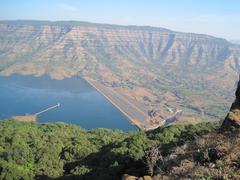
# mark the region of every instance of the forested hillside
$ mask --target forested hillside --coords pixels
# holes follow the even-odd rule
[[[117,130],[101,129],[86,130],[73,125],[69,125],[62,123],[52,123],[40,124],[19,122],[11,120],[0,121],[0,179],[5,179],[9,180],[16,179],[33,179],[37,177],[41,179],[46,178],[71,178],[81,179],[85,178],[90,179],[120,179],[122,175],[126,173],[138,176],[148,174],[148,166],[146,160],[146,152],[154,147],[158,147],[161,151],[162,155],[165,157],[174,152],[177,147],[195,139],[200,135],[202,135],[217,128],[217,124],[205,123],[194,125],[176,125],[148,132],[130,132],[126,133]]]

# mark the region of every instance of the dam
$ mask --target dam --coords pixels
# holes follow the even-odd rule
[[[146,130],[150,128],[148,127],[152,127],[150,120],[150,118],[146,110],[146,112],[138,107],[134,104],[128,100],[123,96],[112,89],[105,86],[98,82],[88,78],[83,78],[93,87],[107,99],[121,112],[127,117],[131,124],[135,125],[136,126],[140,129],[144,129]]]
[[[131,101],[130,101],[125,97],[113,89],[103,85],[100,83],[96,81],[89,78],[84,78],[88,83],[100,93],[111,103],[121,112],[125,115],[130,122],[132,124],[142,130],[150,130],[155,129],[161,126],[167,126],[171,124],[176,121],[178,117],[180,117],[183,113],[183,111],[178,109],[169,117],[165,119],[159,119],[157,120],[157,124],[153,122],[153,120],[149,115],[146,108],[146,111],[142,108],[141,108]]]

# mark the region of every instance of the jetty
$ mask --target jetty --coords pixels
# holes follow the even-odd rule
[[[35,122],[37,121],[37,117],[41,114],[49,111],[56,108],[60,107],[60,103],[59,103],[55,105],[47,108],[41,111],[34,114],[30,114],[15,116],[13,116],[10,118],[18,121],[27,122]]]

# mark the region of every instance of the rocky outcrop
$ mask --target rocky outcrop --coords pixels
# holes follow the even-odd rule
[[[221,128],[224,130],[229,130],[233,129],[238,128],[240,127],[240,77],[239,80],[236,92],[235,91],[235,96],[236,96],[235,100],[232,105],[230,109],[230,111],[225,119],[222,124]]]
[[[167,180],[171,179],[166,176],[157,175],[153,176],[154,177],[148,176],[138,177],[125,174],[122,176],[122,180]]]

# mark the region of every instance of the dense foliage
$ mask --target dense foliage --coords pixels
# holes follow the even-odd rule
[[[0,179],[28,179],[52,177],[52,178],[61,177],[73,179],[74,178],[79,179],[83,178],[92,179],[119,179],[123,173],[134,173],[134,171],[144,169],[144,164],[143,159],[145,151],[154,146],[162,146],[168,149],[174,148],[176,143],[180,143],[185,141],[189,138],[193,138],[195,134],[211,131],[217,126],[209,123],[204,123],[196,125],[176,125],[167,127],[149,132],[145,132],[139,131],[126,133],[119,130],[101,129],[86,130],[74,125],[69,125],[62,123],[50,123],[40,124],[19,122],[11,120],[0,121]]]

